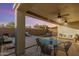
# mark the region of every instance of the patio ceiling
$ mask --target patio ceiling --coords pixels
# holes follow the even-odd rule
[[[61,14],[69,14],[69,16],[66,17],[68,18],[68,22],[71,24],[72,22],[79,22],[79,4],[66,4],[65,2],[64,4],[56,4],[56,3],[50,3],[49,5],[47,2],[45,5],[44,3],[26,3],[26,4],[23,4],[21,3],[21,4],[19,4],[19,8],[18,9],[22,10],[22,11],[25,11],[25,12],[29,13],[29,10],[31,12],[32,15],[29,16],[33,16],[33,17],[36,17],[37,16],[37,18],[42,18],[43,20],[45,20],[45,21],[50,21],[50,22],[57,23],[56,21],[57,21],[57,19],[55,19],[57,17],[58,11],[57,9],[60,9],[61,12]],[[15,10],[15,7],[14,7]],[[37,15],[35,16],[35,15]],[[16,4],[17,5],[17,4]],[[28,15],[29,15],[29,14]]]

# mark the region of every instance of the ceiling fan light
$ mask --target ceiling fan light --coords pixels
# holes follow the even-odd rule
[[[66,22],[63,24],[66,26],[69,24]]]
[[[57,21],[59,23],[63,23],[62,20],[62,18],[58,18]]]
[[[61,18],[61,16],[58,16],[58,18]]]
[[[67,23],[67,20],[65,20],[65,23]]]

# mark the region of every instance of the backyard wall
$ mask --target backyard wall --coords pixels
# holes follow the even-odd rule
[[[7,33],[11,36],[13,36],[15,32],[14,28],[0,28],[0,35]]]
[[[26,31],[27,32],[28,32],[33,35],[42,35],[46,33],[42,30],[34,29],[27,28]]]
[[[0,35],[7,33],[11,36],[15,34],[15,29],[13,28],[0,28]],[[28,32],[33,35],[43,35],[45,32],[43,30],[33,29],[28,28],[27,27],[26,32]]]
[[[46,33],[46,31],[37,29],[34,29],[26,28],[26,32],[28,32],[33,35],[45,35]],[[13,36],[15,33],[15,29],[13,28],[0,28],[0,35],[5,34],[3,33],[8,33],[10,35],[8,36]],[[54,31],[55,29],[50,29],[49,30],[50,34],[52,30]],[[53,33],[54,35],[55,33],[53,31]],[[51,31],[50,32],[50,30],[51,30]]]

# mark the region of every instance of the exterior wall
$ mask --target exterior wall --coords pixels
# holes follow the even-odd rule
[[[0,28],[0,35],[5,34],[3,33],[7,33],[11,36],[14,35],[15,31],[14,28]]]
[[[58,32],[58,27],[52,27],[54,28],[49,28],[49,31],[51,31],[53,36],[57,36]]]
[[[73,38],[75,34],[79,34],[79,30],[68,27],[64,26],[60,26],[59,24],[58,29],[58,34],[59,38],[61,35],[60,34],[64,35],[61,37],[71,38],[72,35],[72,39]]]

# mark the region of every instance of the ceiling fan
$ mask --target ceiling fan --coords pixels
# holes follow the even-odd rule
[[[68,14],[60,14],[62,13],[60,9],[57,9],[57,15],[58,16],[54,17],[58,19],[56,20],[55,21],[61,24],[64,23],[68,23],[68,19],[67,16],[71,15],[67,13]]]

